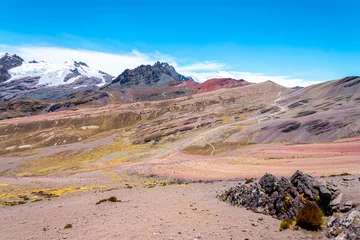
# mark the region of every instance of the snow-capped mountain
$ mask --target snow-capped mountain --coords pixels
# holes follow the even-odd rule
[[[47,99],[51,98],[60,99],[66,97],[66,94],[70,94],[75,91],[79,91],[80,88],[83,91],[96,89],[101,86],[112,81],[113,77],[108,74],[90,67],[85,62],[78,62],[74,60],[68,61],[62,64],[55,64],[47,62],[38,62],[34,60],[26,63],[22,58],[14,54],[5,53],[0,59],[0,100],[8,100],[18,98],[24,98]],[[50,98],[50,91],[52,95]]]
[[[63,64],[54,64],[46,62],[35,62],[23,63],[21,66],[13,68],[9,71],[11,78],[5,82],[10,82],[19,79],[29,77],[40,77],[39,80],[38,85],[54,86],[58,86],[63,84],[67,84],[76,83],[76,81],[84,77],[89,78],[97,78],[92,82],[100,86],[112,80],[112,77],[107,74],[95,69],[88,67],[85,63],[73,61],[68,61]]]

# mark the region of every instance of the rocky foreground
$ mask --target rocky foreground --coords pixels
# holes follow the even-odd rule
[[[11,181],[15,184],[20,186],[28,184],[39,185],[59,184],[71,181],[73,188],[79,184],[92,184],[105,187],[85,192],[79,191],[72,193],[61,194],[57,191],[58,196],[14,206],[6,206],[0,207],[0,239],[130,239],[242,239],[324,239],[328,237],[340,239],[358,239],[359,217],[358,205],[360,197],[360,183],[358,175],[338,176],[319,178],[309,178],[311,182],[324,182],[335,187],[342,197],[334,209],[339,209],[330,216],[324,216],[324,222],[320,230],[310,231],[302,229],[280,231],[281,220],[270,215],[257,213],[244,207],[234,207],[228,203],[230,196],[226,202],[216,197],[232,189],[239,189],[239,186],[259,186],[260,193],[265,198],[265,190],[255,178],[252,184],[250,179],[246,180],[213,181],[179,182],[169,182],[154,178],[142,179],[139,183],[135,183],[133,179],[113,179],[111,186],[105,184],[110,180],[97,173],[87,173],[67,178],[61,177],[57,178],[53,177],[46,180],[42,178],[24,178],[12,179],[1,178],[1,182]],[[309,177],[305,174],[297,173],[297,180],[301,176]],[[271,178],[267,175],[263,180]],[[351,208],[347,205],[352,201]],[[293,187],[298,191],[300,187]]]
[[[326,229],[325,234],[327,238],[346,239],[360,239],[360,208],[352,209],[356,206],[352,201],[342,202],[343,194],[334,182],[316,179],[300,171],[296,171],[289,179],[283,177],[279,179],[271,174],[266,174],[257,182],[253,182],[253,179],[248,179],[245,183],[229,189],[219,196],[219,198],[234,205],[242,206],[255,212],[273,216],[274,218],[283,219],[280,229],[292,227],[291,225],[298,225],[308,229],[315,230]],[[308,204],[316,206],[307,213],[305,219],[300,219],[299,213],[304,211]],[[325,227],[322,223],[323,221],[323,214],[326,216],[332,216],[328,221]],[[344,177],[343,181],[355,181],[354,177]],[[319,219],[315,221],[316,215],[316,211],[319,211]],[[287,222],[290,226],[285,226]]]

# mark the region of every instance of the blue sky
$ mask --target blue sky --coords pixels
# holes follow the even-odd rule
[[[193,65],[202,66],[191,70],[197,72],[220,71],[218,70],[257,73],[266,76],[285,76],[296,79],[301,79],[301,83],[306,83],[334,79],[349,75],[359,75],[360,57],[360,19],[357,12],[360,8],[360,1],[356,0],[313,0],[231,1],[198,1],[194,0],[170,1],[112,1],[108,0],[96,1],[47,1],[1,0],[2,11],[0,25],[0,51],[15,50],[19,47],[49,47],[64,49],[88,50],[118,55],[140,54],[146,61],[159,60],[168,60],[180,68]],[[209,63],[213,64],[214,68],[206,67]],[[119,71],[127,66],[119,66]],[[44,52],[44,57],[51,54]],[[51,51],[46,48],[42,51]]]

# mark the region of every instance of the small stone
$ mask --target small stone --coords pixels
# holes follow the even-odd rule
[[[198,234],[194,237],[194,240],[198,240],[202,238],[201,237],[200,233]]]
[[[252,226],[258,226],[258,224],[256,223],[252,223]]]
[[[354,205],[352,201],[347,201],[347,202],[343,204],[340,208],[340,212],[346,212],[350,211],[353,207]]]
[[[326,230],[328,231],[325,232],[325,236],[329,238],[337,237],[339,235],[343,232],[343,229],[340,227],[341,228],[333,227]]]
[[[327,227],[329,227],[329,228],[333,226],[336,221],[338,220],[337,217],[333,216],[332,216],[327,223]]]
[[[251,232],[251,230],[247,229],[242,229],[242,232]]]
[[[335,240],[345,240],[346,239],[346,235],[343,233],[342,233],[336,237]]]
[[[352,181],[356,179],[353,177],[346,177],[342,179],[344,180],[342,181]]]

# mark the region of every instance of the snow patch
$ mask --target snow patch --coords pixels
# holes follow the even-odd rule
[[[87,85],[79,85],[81,86],[77,86],[73,87],[73,89],[77,89],[83,87],[87,87]]]

